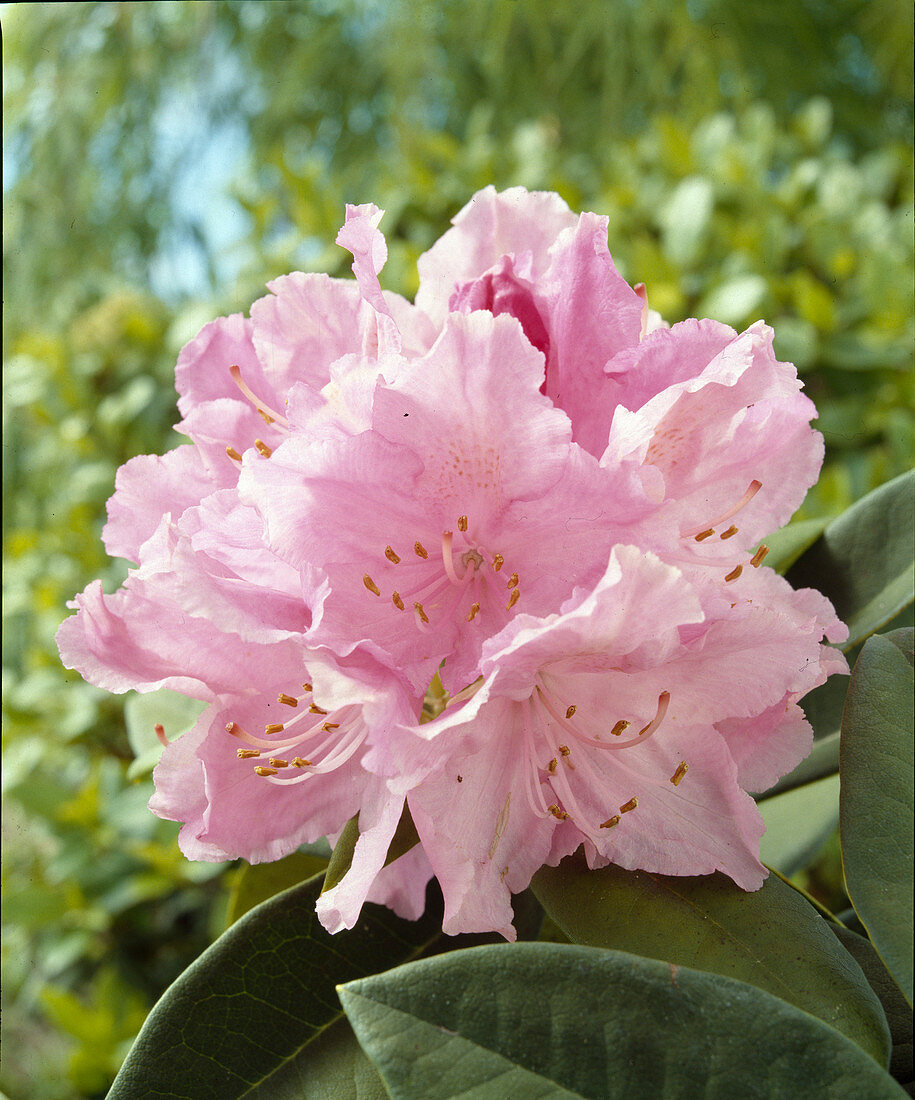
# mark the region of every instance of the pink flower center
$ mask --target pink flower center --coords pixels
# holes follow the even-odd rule
[[[482,544],[468,533],[469,524],[466,514],[458,518],[457,531],[445,530],[441,533],[439,553],[431,553],[420,540],[415,541],[407,561],[389,544],[383,555],[391,565],[401,566],[410,587],[393,589],[390,597],[393,607],[400,612],[408,611],[411,605],[416,627],[424,633],[432,633],[457,613],[463,615],[466,622],[474,622],[479,614],[486,615],[488,609],[496,612],[500,598],[508,598],[503,611],[511,612],[520,599],[519,576],[513,571],[507,578],[500,576],[506,561],[501,553],[490,554]],[[363,586],[377,598],[384,593],[367,572],[363,578]],[[500,628],[505,617],[500,611],[497,617]]]
[[[237,748],[238,759],[261,759],[266,753],[268,764],[254,765],[254,773],[276,785],[286,786],[299,784],[316,775],[329,773],[341,767],[356,753],[367,737],[368,730],[361,718],[361,709],[356,706],[346,706],[330,714],[312,701],[289,722],[266,724],[263,737],[254,736],[233,721],[225,726],[227,732],[248,747]],[[306,682],[302,686],[304,694],[296,696],[280,693],[278,702],[296,709],[310,699],[312,687]],[[295,773],[285,774],[287,768],[296,769]],[[284,734],[281,739],[273,735]]]

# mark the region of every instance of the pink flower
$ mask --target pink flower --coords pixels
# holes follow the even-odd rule
[[[435,744],[435,767],[409,791],[409,806],[424,848],[445,895],[445,930],[450,933],[496,929],[512,940],[510,893],[523,890],[541,864],[555,864],[582,844],[591,867],[612,863],[667,874],[706,874],[720,869],[746,890],[758,889],[767,873],[758,859],[763,820],[745,789],[793,766],[809,749],[813,735],[792,701],[824,681],[832,666],[821,661],[822,632],[842,633],[827,602],[811,593],[796,593],[769,571],[738,594],[737,602],[723,614],[713,588],[690,585],[681,572],[634,547],[617,546],[602,580],[590,591],[578,591],[557,613],[543,618],[520,614],[483,648],[482,681],[467,700],[411,733]],[[410,756],[409,742],[398,750]]]
[[[193,730],[166,748],[155,774],[154,812],[182,823],[180,846],[191,859],[269,861],[325,834],[334,838],[357,812],[360,832],[351,870],[319,903],[319,917],[331,931],[352,927],[366,898],[417,917],[432,872],[444,889],[446,932],[497,930],[512,939],[510,894],[525,888],[534,872],[583,845],[589,861],[675,874],[727,873],[746,890],[759,887],[761,819],[748,793],[769,786],[809,752],[812,735],[797,701],[846,662],[821,640],[845,637],[829,603],[812,590],[796,592],[764,565],[761,539],[788,519],[817,475],[823,449],[794,368],[774,359],[771,330],[760,322],[741,334],[709,320],[665,327],[615,269],[606,245],[606,218],[572,214],[556,195],[485,189],[422,260],[416,306],[381,289],[378,276],[388,254],[375,205],[349,206],[337,241],[352,252],[355,281],[296,273],[274,281],[250,314],[215,320],[181,352],[176,374],[185,444],[161,458],[141,455],[119,471],[104,538],[109,551],[139,563],[111,597],[90,584],[57,635],[64,663],[109,691],[173,689],[208,703]],[[386,852],[407,804],[423,844],[385,868]],[[425,691],[437,672],[452,699],[430,724],[418,725]]]
[[[361,430],[351,434],[305,419],[266,464],[249,455],[240,480],[241,496],[264,515],[269,546],[293,567],[317,566],[330,582],[309,639],[345,654],[357,643],[400,672],[422,693],[444,659],[443,680],[455,692],[476,676],[483,639],[499,631],[521,608],[542,615],[557,607],[576,585],[594,583],[623,530],[630,501],[595,459],[572,442],[569,419],[540,392],[544,362],[513,319],[479,312],[449,315],[438,339],[425,357],[388,359],[370,394],[359,386]],[[350,376],[360,368],[357,360],[348,366]]]
[[[816,408],[802,393],[794,366],[776,361],[772,348],[772,330],[759,321],[742,334],[716,322],[692,320],[649,334],[639,345],[617,355],[607,366],[606,375],[616,399],[607,446],[600,464],[616,471],[639,468],[646,496],[655,503],[651,522],[660,533],[672,522],[682,539],[679,552],[698,562],[733,561],[737,548],[748,551],[789,519],[818,475],[823,455],[823,438],[809,427]]]
[[[573,215],[557,195],[513,188],[499,194],[490,186],[473,197],[454,220],[454,226],[419,261],[420,284],[416,304],[438,322],[447,309],[465,311],[480,309],[516,316],[530,341],[546,358],[544,391],[571,419],[574,440],[598,458],[605,448],[613,409],[613,391],[605,384],[604,367],[616,354],[638,343],[643,330],[644,301],[618,274],[607,247],[607,218],[591,214]]]
[[[180,352],[176,369],[179,410],[183,417],[175,429],[193,441],[161,456],[138,456],[118,470],[115,494],[108,503],[108,522],[103,535],[109,554],[138,561],[139,549],[168,511],[176,518],[211,492],[236,486],[243,453],[251,449],[267,456],[287,435],[286,402],[294,385],[315,396],[331,381],[331,365],[348,354],[377,358],[381,331],[393,347],[427,348],[435,336],[430,320],[401,297],[378,289],[377,273],[386,255],[383,238],[374,227],[382,213],[372,206],[348,209],[347,226],[340,236],[357,250],[353,269],[359,272],[359,283],[315,274],[292,273],[268,283],[271,294],[253,303],[250,320],[237,314],[211,322]]]
[[[167,515],[140,550],[141,565],[114,596],[104,597],[97,582],[75,601],[80,613],[64,621],[57,635],[64,663],[110,691],[173,689],[209,703],[192,730],[167,746],[155,773],[156,792],[149,805],[159,816],[183,822],[178,841],[188,858],[218,861],[242,857],[252,863],[277,859],[322,836],[338,834],[351,816],[359,812],[361,833],[350,873],[323,899],[323,910],[335,927],[351,927],[382,865],[403,809],[406,787],[363,768],[361,760],[388,728],[416,720],[420,705],[399,676],[356,651],[343,661],[307,646],[304,634],[311,620],[299,575],[266,549],[258,513],[237,503],[234,490],[220,490],[186,511],[176,524]],[[374,895],[413,917],[422,902],[429,869],[415,861],[410,876],[388,873],[389,890],[376,888]]]

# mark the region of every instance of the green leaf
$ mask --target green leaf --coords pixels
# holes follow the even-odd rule
[[[915,740],[913,713],[913,670],[910,658],[913,633],[910,629],[868,639],[853,670],[842,724],[840,824],[844,867],[849,896],[874,945],[911,1004],[913,991],[913,825],[914,821],[912,765]]]
[[[169,988],[151,1012],[112,1087],[110,1100],[162,1095],[190,1100],[226,1100],[242,1096],[278,1100],[331,1090],[322,1074],[327,1061],[317,1040],[343,1016],[334,991],[335,985],[412,959],[441,939],[442,904],[430,900],[425,916],[416,922],[401,920],[384,908],[366,904],[356,929],[331,937],[318,923],[314,908],[322,884],[320,875],[263,903],[236,922]]]
[[[398,1100],[509,1097],[513,1100],[621,1097],[796,1097],[802,1081],[805,1095],[854,1100],[905,1096],[897,1083],[856,1046],[822,1022],[764,992],[742,982],[620,952],[572,945],[538,943],[491,946],[450,953],[349,983],[338,992],[359,1041],[379,1069],[392,1096]]]
[[[345,825],[335,845],[330,859],[322,888],[322,893],[328,891],[339,883],[350,869],[356,845],[359,839],[358,814],[355,814]]]
[[[833,832],[839,820],[839,778],[837,774],[761,801],[759,807],[767,827],[761,842],[761,860],[786,875],[790,875],[807,866]]]
[[[762,541],[769,547],[769,552],[765,559],[765,564],[782,574],[821,536],[829,521],[825,519],[811,519],[794,522],[767,537]]]
[[[131,693],[125,701],[124,714],[127,736],[135,757],[128,769],[127,778],[133,780],[149,774],[158,762],[163,748],[155,732],[155,724],[161,724],[169,741],[174,740],[192,728],[206,704],[166,689],[143,694]]]
[[[347,822],[334,848],[327,871],[323,890],[327,891],[339,883],[350,869],[359,835],[358,814]],[[418,844],[420,840],[408,808],[405,804],[403,811],[389,846],[384,865],[387,866]]]
[[[324,872],[329,860],[320,856],[297,851],[277,861],[241,867],[237,873],[230,893],[226,921],[227,926],[234,923],[256,906],[282,892]]]
[[[889,1062],[889,1038],[880,1005],[856,963],[837,943],[824,922],[800,894],[771,874],[760,890],[747,894],[721,874],[687,877],[664,876],[612,866],[590,871],[579,854],[563,861],[557,868],[543,867],[534,877],[532,886],[549,916],[574,943],[620,950],[682,966],[690,966],[747,982],[821,1019],[867,1050],[883,1067]]]
[[[300,1059],[293,1059],[278,1069],[268,1084],[247,1095],[261,1097],[265,1100],[275,1097],[304,1097],[308,1100],[388,1100],[389,1095],[378,1072],[373,1063],[362,1050],[349,1023],[344,1016],[316,1037],[308,1049],[307,1073],[303,1069]]]
[[[840,618],[848,624],[850,635],[842,649],[849,649],[887,623],[913,600],[913,573],[915,552],[915,471],[900,476],[868,494],[827,526],[822,535],[789,569],[785,576],[795,588],[811,587],[819,589],[832,601]]]
[[[912,1008],[887,970],[879,955],[869,940],[853,931],[836,924],[830,924],[830,929],[858,963],[882,1005],[890,1031],[892,1046],[892,1055],[889,1069],[892,1076],[903,1084],[910,1084],[915,1078],[915,1066],[913,1062],[913,1013]]]

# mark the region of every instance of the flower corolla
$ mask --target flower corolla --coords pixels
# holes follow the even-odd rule
[[[119,470],[104,537],[108,551],[137,563],[118,594],[90,584],[58,632],[63,663],[110,691],[173,689],[208,704],[192,730],[166,746],[155,774],[154,813],[183,823],[178,842],[190,859],[273,861],[322,836],[336,837],[357,814],[359,836],[347,874],[318,903],[319,916],[331,931],[353,926],[366,899],[416,917],[433,873],[445,897],[445,932],[497,931],[513,939],[511,895],[526,888],[536,870],[583,847],[588,862],[672,874],[726,873],[744,890],[758,889],[766,873],[758,857],[763,821],[750,794],[770,787],[809,753],[813,735],[797,702],[846,663],[830,645],[847,635],[827,600],[812,590],[795,591],[765,564],[764,538],[788,520],[816,478],[824,450],[795,369],[774,356],[771,330],[760,321],[741,333],[708,319],[666,326],[616,270],[607,247],[607,219],[573,212],[554,194],[488,188],[473,197],[442,238],[421,259],[415,304],[381,289],[379,275],[387,254],[377,206],[349,206],[337,241],[352,253],[355,280],[297,273],[275,280],[250,314],[212,322],[180,353],[176,375],[185,444],[162,457],[140,456]],[[420,844],[387,864],[392,837],[408,811]],[[423,709],[432,683],[442,688],[436,714]]]

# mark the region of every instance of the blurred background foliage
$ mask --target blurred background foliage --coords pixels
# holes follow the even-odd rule
[[[834,514],[912,463],[913,234],[912,36],[909,0],[694,0],[648,5],[632,0],[547,4],[540,0],[311,0],[307,2],[182,2],[19,4],[4,8],[4,748],[3,1090],[12,1098],[102,1097],[152,1001],[222,928],[232,867],[188,864],[176,850],[177,827],[148,813],[150,714],[91,688],[59,665],[53,638],[70,597],[99,575],[109,591],[125,576],[126,563],[107,561],[98,538],[117,466],[132,456],[177,445],[172,370],[180,346],[214,315],[248,308],[268,278],[295,268],[348,275],[348,256],[332,243],[347,201],[379,203],[390,250],[384,285],[412,296],[416,261],[475,190],[489,183],[558,190],[572,207],[610,214],[610,249],[626,278],[647,283],[651,304],[671,320],[705,314],[741,327],[762,316],[776,326],[778,354],[798,364],[829,446],[824,476],[803,507],[808,517]],[[841,909],[841,873],[830,847],[805,879]]]

